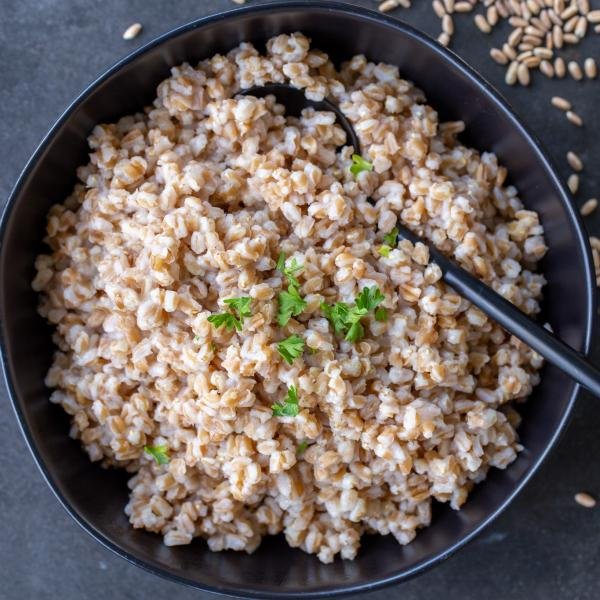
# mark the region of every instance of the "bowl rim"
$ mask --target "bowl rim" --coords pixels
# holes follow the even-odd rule
[[[487,95],[504,114],[537,156],[557,194],[574,228],[575,239],[584,261],[587,312],[582,354],[589,354],[597,319],[594,269],[588,238],[582,219],[541,142],[521,121],[508,101],[472,67],[452,51],[442,46],[427,34],[402,20],[366,8],[336,1],[316,0],[278,0],[264,4],[227,9],[193,20],[159,35],[117,61],[90,82],[62,112],[43,138],[23,168],[10,194],[0,217],[0,255],[4,249],[3,241],[12,211],[31,172],[59,130],[69,119],[74,111],[102,84],[122,68],[149,51],[176,37],[206,25],[252,13],[257,14],[295,9],[311,9],[355,16],[364,21],[373,21],[392,29],[398,34],[411,37],[431,50],[443,61],[453,63],[460,73],[476,85],[480,94]],[[0,358],[3,378],[20,431],[35,462],[45,481],[61,505],[80,527],[103,546],[130,563],[150,573],[183,585],[221,595],[262,599],[297,598],[298,592],[272,591],[244,588],[241,582],[237,587],[208,585],[174,574],[165,568],[153,565],[135,556],[113,541],[77,512],[65,498],[54,481],[31,435],[11,377],[11,367],[6,345],[5,319],[0,317]],[[368,579],[360,583],[343,586],[323,586],[301,593],[305,598],[321,598],[368,592],[405,581],[425,571],[449,557],[476,537],[501,514],[522,490],[538,470],[556,444],[570,418],[575,401],[582,389],[579,384],[575,384],[561,419],[552,436],[539,456],[496,509],[490,513],[468,534],[447,548],[428,557],[410,568],[388,576]],[[0,316],[4,314],[5,307],[0,305]]]

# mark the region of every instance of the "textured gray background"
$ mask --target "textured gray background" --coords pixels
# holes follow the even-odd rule
[[[591,397],[580,398],[571,424],[561,443],[524,493],[481,537],[439,567],[406,584],[369,595],[370,599],[464,598],[548,600],[559,598],[588,599],[600,597],[600,509],[586,510],[573,503],[573,494],[584,488],[600,496],[600,412]],[[94,77],[126,53],[172,27],[212,12],[234,7],[230,0],[87,0],[0,0],[0,147],[3,153],[0,174],[0,198],[3,203],[19,172],[45,132],[69,102]],[[0,599],[14,600],[61,598],[67,600],[217,598],[209,594],[196,593],[148,574],[126,563],[91,540],[63,511],[39,475],[19,433],[4,388],[0,386]],[[577,201],[599,194],[600,115],[598,111],[600,82],[549,81],[536,74],[531,89],[510,89],[503,82],[503,69],[492,63],[487,54],[489,39],[477,32],[468,16],[458,19],[453,49],[483,74],[509,100],[526,123],[542,139],[564,177],[569,174],[563,157],[569,148],[578,150],[586,162],[584,185]],[[440,22],[433,16],[428,0],[413,0],[416,6],[409,11],[398,10],[393,14],[437,36]],[[560,112],[549,107],[549,98],[556,93],[574,99],[587,125],[582,131],[569,124]],[[566,57],[600,56],[600,37],[590,36]],[[144,32],[131,42],[121,40],[122,31],[135,20],[144,23]],[[591,231],[600,232],[599,218],[587,219]],[[497,41],[509,30],[503,28],[491,37]],[[374,7],[374,2],[365,0],[354,3]]]

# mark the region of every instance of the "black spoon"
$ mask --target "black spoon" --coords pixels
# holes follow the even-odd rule
[[[595,395],[600,398],[600,370],[591,364],[582,353],[575,350],[532,319],[498,293],[441,253],[433,244],[413,232],[398,222],[399,238],[408,240],[414,244],[421,242],[429,248],[431,260],[440,267],[444,281],[458,293],[480,309],[504,328]],[[346,133],[349,145],[353,145],[355,153],[360,154],[360,145],[356,134],[351,124],[335,103],[325,99],[321,101],[312,101],[306,98],[303,91],[286,84],[269,84],[243,90],[240,94],[262,97],[272,94],[286,109],[286,114],[299,117],[303,108],[312,107],[317,110],[334,112],[338,123]]]

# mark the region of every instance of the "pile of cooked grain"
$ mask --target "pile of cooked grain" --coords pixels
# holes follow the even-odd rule
[[[53,400],[72,415],[71,435],[81,441],[91,460],[132,472],[131,497],[125,510],[133,526],[162,534],[167,545],[187,544],[200,535],[212,550],[255,550],[264,535],[283,532],[290,545],[318,555],[323,562],[356,556],[363,532],[391,533],[404,545],[430,520],[432,499],[459,508],[490,467],[506,468],[520,450],[515,429],[519,419],[512,402],[526,397],[538,380],[541,359],[442,283],[438,266],[428,263],[428,249],[388,239],[397,219],[425,233],[435,244],[528,313],[536,313],[544,278],[531,272],[546,250],[537,214],[524,209],[513,186],[504,187],[506,172],[493,155],[464,147],[455,139],[463,123],[440,123],[421,92],[389,65],[372,63],[357,55],[339,70],[301,34],[270,39],[263,57],[249,43],[193,66],[183,64],[158,86],[158,99],[146,111],[94,129],[89,139],[91,161],[77,172],[81,182],[68,199],[50,210],[46,240],[52,251],[37,258],[34,289],[41,292],[40,313],[55,326],[56,357],[47,377]],[[288,80],[314,99],[333,98],[353,123],[360,138],[365,167],[350,173],[352,148],[338,149],[345,136],[331,113],[306,111],[300,119],[287,118],[272,98],[235,97],[240,88]],[[385,296],[377,310],[358,317],[363,331],[351,342],[333,328],[325,304],[352,307],[364,289]],[[282,293],[287,289],[301,299],[300,314],[280,321]],[[280,353],[281,341],[301,338],[290,361]],[[231,328],[208,317],[231,314]],[[249,297],[241,309],[223,301]]]

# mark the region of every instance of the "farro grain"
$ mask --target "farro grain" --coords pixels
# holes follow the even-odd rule
[[[574,30],[575,35],[581,39],[583,39],[587,33],[588,21],[584,16],[580,16],[576,26]]]
[[[445,14],[442,20],[442,29],[444,33],[451,37],[454,31],[454,25],[452,17],[448,14]]]
[[[490,55],[495,62],[499,64],[503,65],[508,63],[508,58],[500,49],[496,48],[492,48],[490,51]]]
[[[397,0],[385,0],[379,4],[378,9],[380,12],[385,13],[395,9],[399,6],[399,1]]]
[[[450,35],[445,32],[442,32],[438,37],[437,39],[440,44],[447,47],[450,41]]]
[[[570,165],[573,170],[579,172],[583,170],[583,163],[581,159],[575,152],[569,151],[566,156],[568,164]]]
[[[142,25],[139,23],[134,23],[128,27],[124,32],[122,36],[124,40],[129,40],[133,39],[138,36],[142,29]]]
[[[588,15],[590,11],[589,0],[577,0],[577,5],[579,12],[583,15]]]
[[[438,18],[442,19],[445,16],[446,12],[444,5],[441,1],[442,0],[433,0],[432,5],[434,12]]]
[[[590,198],[580,207],[580,212],[582,216],[588,216],[596,210],[598,205],[598,200],[595,198]]]
[[[458,1],[460,2],[456,2],[454,8],[454,12],[461,13],[467,13],[472,11],[473,9],[473,5],[468,2],[462,1]]]
[[[577,80],[581,80],[583,77],[583,73],[579,64],[575,61],[569,61],[568,65],[567,65],[569,73],[573,79]]]
[[[584,60],[584,70],[585,74],[588,79],[596,79],[598,71],[597,70],[597,66],[594,58],[589,57]]]
[[[526,64],[522,63],[523,64],[519,64],[517,71],[517,77],[520,84],[527,87],[530,83],[530,77],[529,70]]]
[[[509,60],[515,60],[517,55],[517,54],[514,48],[506,43],[505,43],[502,48],[503,53],[504,53]]]
[[[554,62],[554,69],[556,77],[560,79],[564,78],[566,74],[566,66],[563,58],[561,57],[557,57]]]
[[[591,508],[595,507],[597,502],[593,496],[586,492],[580,492],[575,494],[574,498],[577,503],[582,506],[586,508]]]
[[[519,67],[519,63],[515,61],[512,61],[509,66],[506,72],[505,77],[505,82],[509,85],[514,85],[517,81],[517,72]]]
[[[573,124],[579,127],[583,126],[583,121],[581,117],[576,113],[573,111],[567,111],[566,114],[566,118]]]
[[[555,73],[554,72],[554,68],[551,62],[550,62],[546,60],[542,60],[539,68],[542,73],[543,74],[547,77],[549,78],[553,78]]]
[[[490,24],[489,24],[484,16],[480,14],[478,14],[474,17],[474,21],[476,25],[480,31],[486,34],[490,34],[491,30]]]
[[[553,96],[551,99],[551,104],[555,107],[561,110],[566,111],[571,110],[572,106],[571,102],[564,98],[559,96]]]
[[[567,184],[572,194],[576,194],[579,188],[579,176],[576,174],[572,174],[568,177]]]

